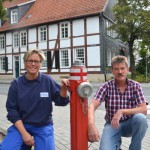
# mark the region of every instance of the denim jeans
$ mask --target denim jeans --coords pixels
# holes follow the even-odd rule
[[[34,138],[35,143],[34,150],[55,150],[54,133],[53,125],[48,125],[39,127],[30,125],[28,124],[24,124],[24,125],[26,129]],[[18,130],[17,130],[15,126],[11,126],[8,130],[8,132],[6,136],[0,145],[0,150],[30,150],[31,148],[31,147],[24,144],[23,141],[22,137]]]
[[[141,113],[137,114],[136,114],[127,120],[120,122],[120,126],[117,128],[113,128],[110,123],[106,122],[106,123],[104,127],[103,133],[101,138],[99,150],[119,150],[121,143],[121,137],[131,137],[131,143],[129,147],[129,150],[141,150],[141,147],[142,141],[144,137],[148,127],[146,116],[143,114],[139,114]]]

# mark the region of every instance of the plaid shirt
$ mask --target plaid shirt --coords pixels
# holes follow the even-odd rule
[[[101,86],[99,88],[97,92],[94,97],[94,99],[101,101],[99,102],[101,103],[105,101],[106,113],[105,117],[106,121],[107,121],[111,122],[113,115],[118,111],[116,110],[123,109],[129,109],[137,107],[140,104],[146,102],[142,89],[139,83],[135,81],[128,79],[127,78],[127,82],[126,87],[124,93],[121,93],[116,83],[115,84],[115,80],[112,80],[105,83]],[[125,120],[131,117],[132,116],[125,115],[124,114],[120,120],[121,121]]]

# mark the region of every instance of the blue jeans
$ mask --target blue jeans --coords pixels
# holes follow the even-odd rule
[[[141,113],[137,114],[136,114],[132,117],[125,121],[120,122],[120,126],[117,128],[115,128],[111,127],[111,124],[107,122],[106,123],[104,127],[103,133],[101,138],[99,150],[119,150],[121,143],[121,137],[132,137],[130,147],[129,145],[129,150],[141,150],[141,144],[147,130],[148,126],[146,116],[143,114],[139,114]]]
[[[54,136],[54,132],[53,125],[48,125],[39,127],[27,124],[24,124],[24,125],[26,129],[34,138],[35,143],[34,150],[55,150]],[[18,130],[17,130],[15,126],[10,126],[12,127],[8,128],[8,132],[2,143],[0,145],[0,150],[30,150],[31,147],[28,146],[24,144],[22,137]]]

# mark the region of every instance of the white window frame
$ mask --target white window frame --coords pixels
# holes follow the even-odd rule
[[[39,32],[40,42],[48,41],[47,40],[47,26],[42,26],[40,27],[39,28]]]
[[[82,60],[82,64],[85,65],[85,49],[83,48],[77,48],[75,49],[74,50],[74,61],[77,60]],[[79,57],[79,52],[80,53],[82,52],[84,54],[80,54],[80,55],[82,55],[84,56],[80,56]],[[81,52],[80,52],[80,51],[81,51]]]
[[[46,68],[47,66],[47,51],[44,52],[45,58],[45,59],[42,63],[42,68]]]
[[[107,66],[111,66],[111,63],[112,59],[116,54],[116,52],[114,51],[108,51],[107,54]]]
[[[72,65],[70,65],[71,63],[70,50],[66,49],[64,49],[60,50],[60,54],[59,52],[60,58],[60,67],[63,68],[68,68]]]
[[[113,23],[108,20],[106,20],[106,28],[107,32],[106,30],[108,36],[113,37],[111,38],[116,38],[117,35],[115,31],[113,30],[108,30],[108,29]]]
[[[60,24],[60,31],[61,39],[64,39],[69,38],[70,33],[70,29],[69,24],[70,26],[69,22],[64,22]]]
[[[19,46],[19,32],[18,34],[17,32],[13,34],[13,42],[14,48],[20,47]]]
[[[18,23],[18,9],[14,9],[12,10],[11,11],[11,24]]]
[[[5,48],[5,36],[4,35],[0,35],[0,50],[4,50]]]
[[[20,46],[23,47],[27,45],[27,32],[25,31],[21,31],[20,34]]]
[[[0,59],[0,72],[6,71],[5,70],[5,56],[1,56]]]

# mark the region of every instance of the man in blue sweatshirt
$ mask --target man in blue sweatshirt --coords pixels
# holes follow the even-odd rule
[[[36,50],[32,50],[26,52],[24,56],[24,61],[26,72],[21,76],[12,81],[9,89],[7,101],[6,106],[8,112],[7,117],[9,121],[13,124],[8,130],[6,137],[0,145],[0,150],[20,150],[22,146],[25,147],[21,149],[28,149],[28,147],[34,146],[38,150],[55,150],[54,134],[52,114],[53,109],[52,102],[54,102],[56,106],[66,106],[69,102],[69,98],[67,95],[67,86],[69,85],[69,81],[66,79],[62,79],[61,86],[54,81],[50,76],[40,73],[39,70],[41,68],[41,64],[45,57],[42,51]]]

